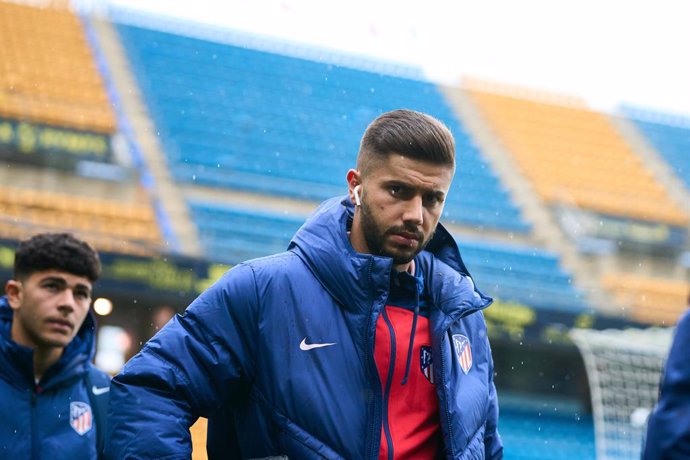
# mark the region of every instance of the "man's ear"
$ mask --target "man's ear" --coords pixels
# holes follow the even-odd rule
[[[354,169],[350,169],[347,174],[346,179],[347,179],[349,195],[351,200],[354,205],[359,205],[359,199],[355,196],[359,190],[355,190],[355,188],[361,185],[361,177],[359,171]],[[360,194],[361,197],[361,191]]]
[[[8,280],[5,286],[5,293],[7,297],[8,302],[10,306],[13,310],[18,310],[21,305],[23,295],[22,286],[22,282],[15,280]]]

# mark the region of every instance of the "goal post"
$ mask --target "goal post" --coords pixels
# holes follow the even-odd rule
[[[657,401],[659,384],[664,364],[671,344],[673,328],[651,328],[643,329],[608,329],[604,330],[582,329],[572,329],[569,334],[582,355],[586,370],[590,388],[595,431],[595,443],[598,460],[639,459],[646,428],[647,417]]]

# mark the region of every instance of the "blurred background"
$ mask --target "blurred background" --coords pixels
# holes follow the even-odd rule
[[[0,277],[10,279],[16,242],[37,232],[68,230],[92,243],[102,255],[103,277],[96,286],[94,309],[99,316],[98,365],[113,374],[162,326],[235,263],[284,250],[291,236],[322,199],[346,193],[345,172],[354,166],[359,140],[368,123],[384,111],[405,107],[426,112],[446,122],[457,140],[458,170],[441,220],[455,237],[476,284],[497,301],[486,313],[494,354],[501,411],[500,425],[508,459],[636,458],[673,325],[687,306],[690,278],[690,61],[688,57],[690,5],[682,0],[550,2],[546,1],[426,2],[206,1],[62,1],[0,2]],[[195,430],[195,458],[204,458],[203,421]]]

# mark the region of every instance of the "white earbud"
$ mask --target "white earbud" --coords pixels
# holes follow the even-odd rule
[[[357,206],[361,206],[361,202],[360,193],[361,184],[354,187],[353,192],[355,200],[355,205]]]

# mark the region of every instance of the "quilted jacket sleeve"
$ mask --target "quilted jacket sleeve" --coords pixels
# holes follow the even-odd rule
[[[194,301],[183,314],[176,317],[148,342],[141,351],[126,364],[121,373],[114,378],[111,385],[108,428],[105,452],[107,459],[191,459],[191,440],[189,428],[199,416],[211,417],[222,405],[230,404],[243,396],[253,368],[253,333],[256,329],[256,285],[251,267],[239,264]]]
[[[488,459],[498,460],[503,458],[503,444],[497,428],[499,415],[499,408],[496,389],[493,376],[493,360],[490,356],[491,366],[489,377],[489,399],[490,397],[485,433],[485,457]],[[487,345],[490,354],[491,353],[489,345]]]
[[[666,363],[664,375],[661,382],[659,402],[649,418],[646,443],[643,458],[647,460],[670,459],[685,459],[690,458],[690,360],[687,355],[690,344],[690,310],[682,317],[677,326],[672,346]]]

